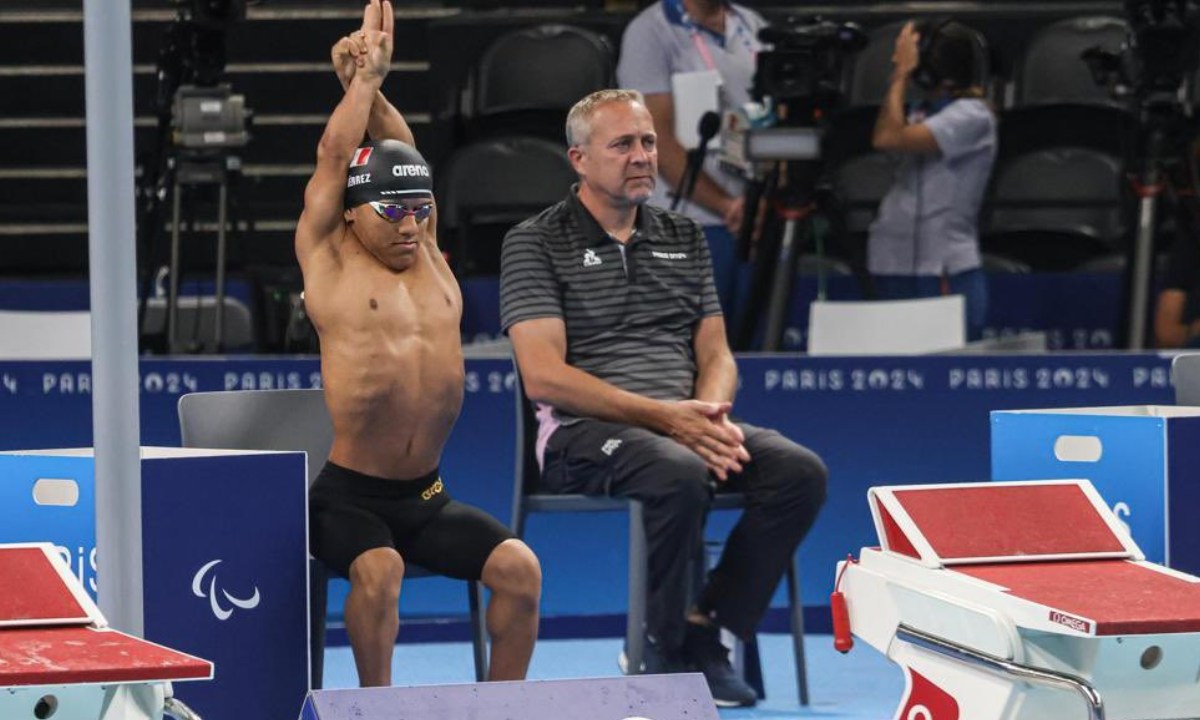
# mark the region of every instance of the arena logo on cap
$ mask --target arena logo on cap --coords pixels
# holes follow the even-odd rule
[[[369,147],[363,147],[357,149],[350,164],[350,168],[364,166],[368,164],[373,148]]]
[[[404,164],[402,165],[394,165],[392,169],[393,175],[397,177],[429,177],[430,173],[427,166],[416,164]]]

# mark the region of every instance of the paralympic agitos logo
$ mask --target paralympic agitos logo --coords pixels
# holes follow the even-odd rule
[[[214,616],[219,620],[224,621],[232,615],[235,607],[245,610],[255,609],[260,603],[260,594],[258,589],[255,585],[250,596],[245,598],[235,596],[227,590],[218,587],[218,574],[215,569],[223,560],[217,559],[207,563],[198,570],[192,581],[192,591],[195,596],[202,598],[207,597]]]

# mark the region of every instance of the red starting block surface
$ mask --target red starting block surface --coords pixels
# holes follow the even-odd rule
[[[1006,588],[1011,595],[1095,621],[1095,635],[1115,635],[1200,632],[1200,584],[1126,560],[1092,560],[1086,561],[955,566],[953,570]]]
[[[915,491],[897,490],[895,496],[932,547],[943,560],[989,557],[1019,557],[1092,553],[1122,553],[1125,548],[1078,485],[1044,485],[1022,488],[1022,492],[1014,493],[1011,488],[989,484],[978,486]]]
[[[84,627],[7,629],[0,631],[0,686],[55,685],[90,683],[123,683],[201,679],[212,678],[212,665],[208,662],[113,630]]]
[[[871,489],[869,496],[878,532],[885,550],[915,558],[930,567],[972,564],[1112,558],[1141,559],[1142,555],[1091,486],[1068,480],[1021,483],[986,483],[938,486],[907,486]]]
[[[0,688],[45,685],[145,683],[212,678],[213,669],[210,662],[107,628],[102,614],[48,544],[0,545],[0,654]]]
[[[41,547],[26,546],[6,548],[0,553],[0,579],[6,591],[0,593],[0,627],[20,625],[73,624],[90,624],[94,619],[85,605],[92,605],[87,599],[81,601],[62,577],[62,570],[49,559]]]

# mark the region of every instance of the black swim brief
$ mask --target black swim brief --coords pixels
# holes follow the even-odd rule
[[[351,563],[364,552],[381,547],[394,547],[406,563],[414,563],[436,573],[460,579],[479,580],[490,553],[501,543],[516,536],[490,515],[474,507],[452,500],[437,470],[414,480],[385,479],[364,474],[327,462],[309,491],[310,549],[312,554],[341,576],[348,577]]]

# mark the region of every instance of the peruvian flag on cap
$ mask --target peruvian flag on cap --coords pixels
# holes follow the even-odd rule
[[[369,147],[363,147],[357,149],[350,164],[350,168],[365,166],[368,162],[373,148]]]

